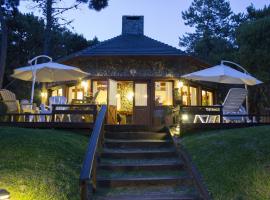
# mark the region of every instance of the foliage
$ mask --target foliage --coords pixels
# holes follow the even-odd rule
[[[239,54],[238,52],[239,59],[242,65],[247,67],[250,73],[255,75],[264,81],[270,81],[270,58],[269,54],[270,50],[270,6],[266,7],[261,10],[256,10],[252,5],[247,9],[248,11],[247,18],[246,22],[242,23],[238,29],[236,33],[237,43],[239,47]]]
[[[0,155],[0,172],[1,176],[0,181],[0,188],[6,188],[11,194],[11,198],[14,200],[54,200],[79,199],[79,194],[78,179],[87,144],[87,137],[68,132],[52,130],[25,129],[17,128],[8,128],[2,127],[0,130],[0,144],[1,148]]]
[[[8,34],[8,29],[9,27],[7,25],[6,20],[8,17],[12,17],[13,13],[14,13],[17,11],[17,7],[19,4],[19,0],[1,0],[0,3],[0,18],[1,32],[0,51],[0,88],[2,88],[3,84],[4,75],[6,66],[7,48]]]
[[[180,38],[180,46],[186,48],[187,52],[205,60],[213,64],[217,62],[222,58],[226,56],[232,57],[232,53],[234,50],[234,30],[237,25],[242,18],[241,15],[235,15],[231,10],[230,6],[229,1],[225,0],[194,0],[191,5],[187,11],[182,12],[182,17],[185,21],[185,25],[195,28],[195,33],[188,33]]]
[[[8,44],[7,67],[5,78],[5,84],[7,84],[14,80],[10,78],[10,76],[14,69],[20,66],[25,66],[28,60],[34,57],[34,56],[42,54],[44,41],[43,39],[44,35],[45,24],[43,20],[36,17],[31,14],[23,14],[19,13],[14,17],[8,19],[8,23],[10,28],[8,33],[9,37]],[[54,60],[60,57],[65,56],[95,44],[98,42],[96,38],[92,41],[87,41],[83,36],[73,33],[66,28],[54,28],[52,35],[53,46],[52,51]],[[31,83],[23,81],[16,80],[10,84],[7,89],[10,89],[16,93],[18,99],[23,98],[29,98],[30,91],[31,87]]]
[[[270,126],[266,126],[262,127],[257,127],[228,130],[222,130],[194,135],[183,138],[182,143],[188,150],[191,155],[194,162],[196,164],[204,179],[208,188],[213,195],[213,199],[223,200],[232,199],[258,200],[269,199],[270,193],[270,176],[269,172],[270,162],[270,134],[269,136]]]
[[[98,11],[108,6],[108,0],[78,0],[73,0],[71,4],[67,6],[61,6],[60,2],[62,1],[60,0],[32,0],[37,3],[37,8],[41,9],[43,18],[45,21],[45,32],[44,39],[43,54],[51,56],[53,55],[51,49],[53,46],[52,33],[55,27],[57,28],[66,26],[71,24],[73,20],[74,19],[68,19],[65,17],[63,17],[63,14],[70,10],[77,9],[81,3],[88,3],[88,1],[89,1],[89,9],[92,9]],[[67,0],[66,3],[68,3]]]

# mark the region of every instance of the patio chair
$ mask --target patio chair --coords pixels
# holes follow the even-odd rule
[[[243,122],[246,120],[247,121],[249,120],[245,117],[237,116],[234,115],[246,115],[247,113],[245,109],[242,105],[247,96],[248,92],[246,89],[242,88],[231,88],[228,93],[225,99],[223,105],[222,103],[223,109],[223,114],[226,115],[231,115],[229,116],[224,116],[223,119],[226,122],[234,122],[238,121]]]
[[[21,112],[20,107],[19,101],[16,99],[16,95],[10,91],[5,89],[0,89],[0,94],[2,102],[7,106],[7,113],[19,113]]]
[[[47,106],[43,104],[41,104],[40,109],[40,113],[43,114],[48,114],[48,115],[52,113],[52,105],[56,105],[67,104],[67,98],[64,96],[53,96],[49,98],[49,106]],[[40,122],[44,122],[47,121],[45,115],[40,115]],[[64,118],[64,114],[60,114],[56,116],[59,117],[61,122],[62,122]],[[68,108],[66,107],[57,107],[57,110],[65,110]],[[67,116],[69,121],[70,122],[71,122],[71,118],[69,113]]]

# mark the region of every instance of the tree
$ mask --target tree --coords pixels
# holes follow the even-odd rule
[[[47,55],[51,56],[52,42],[52,32],[54,27],[58,27],[62,25],[66,25],[70,24],[73,20],[67,20],[61,16],[61,15],[67,11],[74,9],[77,9],[80,4],[83,3],[88,3],[89,8],[94,10],[99,11],[104,8],[108,5],[108,0],[75,0],[73,4],[69,6],[65,7],[58,7],[58,3],[62,0],[33,0],[38,3],[38,7],[42,10],[46,23],[45,33],[44,40],[44,54]],[[63,24],[60,24],[59,21],[63,21]]]
[[[247,14],[245,17],[246,21],[242,23],[239,27],[236,32],[236,38],[239,49],[238,53],[239,63],[247,68],[248,71],[253,75],[264,82],[264,84],[253,87],[250,90],[250,100],[252,105],[251,107],[254,112],[263,111],[266,107],[270,107],[270,102],[269,98],[270,90],[270,58],[269,54],[270,50],[270,6],[266,6],[262,9],[256,10],[253,5],[252,5],[247,8]]]
[[[185,21],[185,25],[195,28],[195,33],[187,33],[182,37],[180,39],[180,46],[186,48],[187,52],[205,60],[210,63],[214,63],[218,61],[223,57],[230,54],[234,48],[234,29],[241,19],[241,15],[234,15],[231,9],[229,2],[226,0],[194,0],[190,6],[187,11],[182,12],[182,17]]]
[[[243,65],[247,67],[250,72],[265,81],[270,81],[270,58],[269,54],[270,50],[270,6],[264,8],[260,10],[256,10],[253,6],[247,8],[246,22],[242,23],[236,31],[236,35],[237,43],[239,47],[239,51],[238,56],[239,56],[239,60]]]
[[[16,12],[16,9],[19,4],[19,0],[1,0],[0,3],[0,16],[1,34],[1,40],[0,59],[0,88],[2,88],[3,84],[3,80],[5,71],[6,63],[7,50],[8,34],[8,28],[6,20],[9,16],[13,15],[14,12]]]
[[[44,42],[43,37],[44,39],[45,21],[31,14],[22,14],[18,12],[15,17],[11,17],[7,19],[7,23],[9,27],[8,34],[9,38],[8,42],[7,63],[6,71],[4,81],[4,85],[9,85],[8,88],[15,92],[18,98],[28,98],[31,90],[31,86],[28,82],[16,80],[10,78],[10,74],[12,74],[14,69],[20,66],[24,66],[27,62],[30,59],[37,55],[42,54],[43,50]],[[54,60],[55,59],[65,56],[95,44],[98,42],[96,38],[94,40],[88,41],[81,35],[73,33],[64,27],[60,28],[54,28],[52,34],[53,49],[51,49]],[[18,89],[18,83],[21,86]]]

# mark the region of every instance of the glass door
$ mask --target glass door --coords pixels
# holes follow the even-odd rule
[[[150,117],[149,90],[149,84],[146,82],[135,82],[134,87],[135,94],[134,103],[134,118],[133,123],[136,125],[150,125]]]
[[[110,79],[108,81],[108,113],[107,123],[110,124],[117,124],[117,81]]]

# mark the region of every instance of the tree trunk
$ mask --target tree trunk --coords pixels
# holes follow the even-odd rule
[[[4,14],[4,12],[0,6],[0,16],[1,34],[1,43],[0,61],[0,90],[3,86],[3,82],[5,70],[6,65],[7,49],[7,26]]]
[[[46,0],[46,23],[44,39],[44,54],[50,56],[51,52],[51,45],[52,29],[53,24],[52,9],[52,4],[53,4],[52,0]]]

